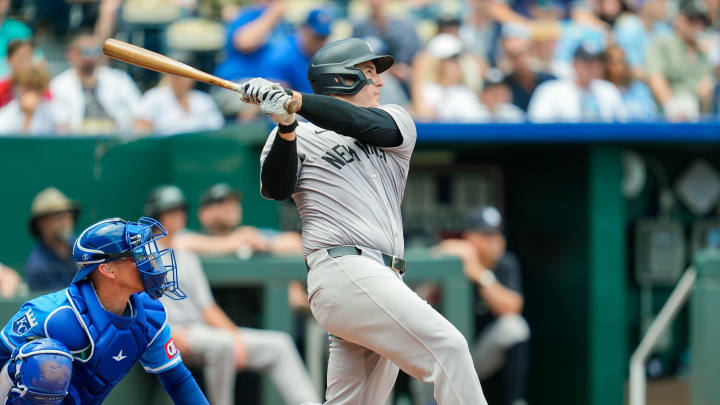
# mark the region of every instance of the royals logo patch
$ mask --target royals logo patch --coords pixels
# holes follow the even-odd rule
[[[164,346],[168,359],[172,359],[178,352],[177,348],[175,347],[174,343],[171,338]]]
[[[12,332],[17,335],[21,336],[28,332],[31,329],[38,324],[35,315],[31,309],[27,309],[29,310],[20,317],[13,322],[12,327]]]

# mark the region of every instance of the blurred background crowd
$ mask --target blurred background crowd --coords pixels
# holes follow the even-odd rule
[[[300,91],[311,91],[305,77],[310,57],[328,41],[353,36],[366,39],[377,53],[393,54],[397,63],[385,75],[381,102],[404,105],[420,121],[464,122],[691,121],[717,118],[720,110],[720,0],[344,0],[326,1],[304,0],[66,0],[0,0],[0,132],[7,134],[168,134],[220,128],[224,125],[261,119],[256,108],[242,104],[234,93],[108,61],[102,54],[101,43],[114,36],[172,57],[229,80],[242,81],[259,75]]]

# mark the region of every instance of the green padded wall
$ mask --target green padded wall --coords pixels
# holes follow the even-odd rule
[[[258,192],[259,174],[259,155],[258,136],[264,136],[267,127],[262,124],[239,127],[230,127],[212,134],[190,134],[159,138],[128,139],[118,138],[34,138],[8,137],[0,138],[0,260],[22,272],[25,259],[34,242],[27,229],[32,198],[46,186],[56,186],[70,198],[82,203],[82,210],[76,228],[78,232],[91,223],[106,217],[119,216],[127,219],[140,217],[144,200],[151,189],[160,184],[175,183],[185,191],[191,210],[189,226],[197,228],[197,219],[194,214],[200,194],[209,186],[220,181],[227,182],[244,192],[244,223],[259,226],[277,226],[277,205],[263,201]]]

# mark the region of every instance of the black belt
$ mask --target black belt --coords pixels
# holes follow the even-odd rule
[[[390,255],[380,252],[385,265],[402,275],[406,272],[407,265],[406,261],[398,257]],[[359,248],[354,246],[340,246],[326,249],[329,256],[335,258],[350,255],[361,255],[363,251]]]

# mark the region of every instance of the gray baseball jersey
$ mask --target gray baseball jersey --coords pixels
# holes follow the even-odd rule
[[[379,107],[390,114],[399,128],[403,138],[402,144],[396,147],[375,147],[307,122],[300,123],[296,130],[298,158],[298,181],[292,197],[296,203],[302,223],[302,242],[304,255],[326,248],[343,245],[360,245],[401,257],[404,251],[403,228],[401,214],[401,204],[409,168],[410,159],[417,138],[415,124],[408,112],[398,105],[385,105]],[[276,134],[275,128],[268,138],[261,155],[261,165],[268,154]]]

